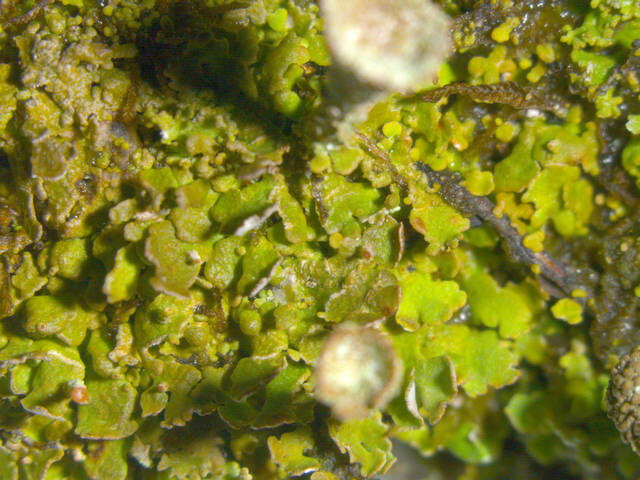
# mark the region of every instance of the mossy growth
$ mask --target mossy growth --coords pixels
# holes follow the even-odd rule
[[[453,32],[412,83],[419,91],[381,93],[356,125],[336,120],[326,99],[332,86],[332,61],[319,2],[290,0],[11,0],[0,6],[0,478],[10,480],[372,479],[415,467],[414,477],[473,479],[577,478],[611,480],[639,478],[640,460],[624,439],[637,448],[623,409],[637,400],[621,374],[640,343],[640,269],[640,10],[632,0],[440,1],[426,3]],[[425,6],[417,1],[378,1],[397,26],[416,22],[402,16]],[[349,22],[367,22],[366,8],[353,9]],[[410,55],[431,55],[434,45],[421,43]],[[417,454],[413,460],[395,454],[405,448]],[[395,74],[381,62],[375,74]]]

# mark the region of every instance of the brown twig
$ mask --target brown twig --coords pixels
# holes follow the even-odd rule
[[[31,9],[21,15],[14,17],[10,18],[5,21],[5,27],[12,27],[21,25],[27,23],[37,16],[47,5],[53,2],[53,0],[39,0]]]
[[[367,151],[371,154],[373,158],[383,163],[382,170],[386,169],[391,172],[393,181],[405,191],[407,187],[407,183],[403,176],[398,171],[386,152],[382,150],[368,137],[358,129],[354,129],[357,136]]]
[[[328,219],[328,211],[324,202],[320,188],[321,179],[318,175],[313,175],[311,179],[312,183],[312,195],[315,201],[319,220],[322,225],[325,225]]]
[[[421,162],[416,162],[415,167],[426,175],[430,185],[439,185],[438,194],[448,203],[463,213],[467,215],[480,217],[484,222],[492,227],[505,242],[507,251],[514,261],[530,266],[537,265],[540,270],[540,275],[555,287],[546,289],[552,296],[558,296],[559,291],[564,294],[560,296],[569,295],[575,289],[569,275],[561,264],[545,252],[534,252],[523,245],[522,238],[510,222],[506,215],[498,217],[493,212],[495,206],[487,197],[473,195],[459,183],[459,176],[448,171],[436,171]]]
[[[540,98],[533,90],[524,88],[514,82],[508,81],[494,84],[471,84],[464,82],[454,82],[447,85],[424,92],[411,95],[406,99],[414,99],[418,98],[425,102],[432,103],[438,102],[442,98],[454,94],[463,95],[469,97],[475,102],[497,104],[505,104],[517,109],[526,109],[533,108],[550,112],[559,115],[562,113],[557,105]]]
[[[507,252],[515,262],[529,266],[537,265],[539,269],[540,283],[551,296],[558,298],[570,295],[578,286],[568,273],[562,264],[545,252],[535,252],[524,246],[522,238],[510,222],[506,215],[499,217],[494,214],[494,204],[485,196],[474,196],[466,188],[459,184],[460,179],[459,175],[446,170],[436,171],[422,162],[415,162],[415,166],[417,170],[425,174],[430,185],[439,185],[438,194],[449,204],[464,214],[472,218],[476,217],[492,227],[504,241]],[[394,179],[400,186],[407,187],[407,181],[394,165],[388,155],[376,146],[371,139],[356,129],[356,134],[369,153],[384,164],[392,173]]]

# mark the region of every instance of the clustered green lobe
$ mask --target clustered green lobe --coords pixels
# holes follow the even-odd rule
[[[533,12],[525,1],[438,1],[453,18],[456,53],[440,68],[439,87],[458,81],[477,86],[514,81],[533,98],[508,98],[518,92],[453,94],[434,103],[393,94],[375,103],[356,131],[332,132],[322,102],[330,60],[316,3],[287,0],[28,1],[7,1],[0,11],[0,475],[1,479],[171,480],[304,478],[330,480],[380,476],[395,464],[392,440],[406,443],[419,452],[428,468],[458,473],[465,479],[498,478],[513,463],[526,458],[535,470],[602,479],[636,478],[640,462],[623,442],[603,410],[608,371],[625,349],[640,276],[630,259],[638,249],[633,233],[617,234],[613,223],[633,220],[634,208],[624,190],[640,184],[640,10],[633,1],[593,0],[589,6],[563,0],[542,2]],[[389,341],[402,366],[399,392],[390,402],[353,418],[339,418],[315,396],[316,368],[326,338],[345,322],[376,330]],[[551,295],[536,271],[515,262],[492,228],[454,208],[416,166],[455,172],[469,193],[491,199],[496,217],[506,216],[531,252],[551,251],[572,266],[592,261],[586,253],[601,247],[590,238],[612,229],[598,272],[587,291]],[[627,308],[607,317],[607,301]],[[384,155],[376,155],[361,142],[364,137]],[[536,29],[548,36],[533,46]]]

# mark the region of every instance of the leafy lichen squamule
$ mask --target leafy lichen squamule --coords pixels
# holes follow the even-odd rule
[[[445,479],[541,478],[632,479],[640,475],[640,458],[636,455],[634,363],[640,338],[639,194],[640,174],[640,10],[634,2],[547,0],[535,2],[450,0],[353,2],[164,0],[3,1],[0,14],[0,479],[172,480],[309,478],[313,480],[357,479],[400,474],[406,465]],[[332,63],[384,92],[355,126],[326,117]],[[415,451],[415,459],[395,460],[395,444]]]

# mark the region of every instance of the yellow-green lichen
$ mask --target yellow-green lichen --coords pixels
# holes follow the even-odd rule
[[[278,1],[5,1],[0,9],[0,473],[1,479],[144,480],[356,479],[377,477],[396,468],[393,441],[419,452],[417,471],[444,478],[480,479],[571,476],[606,480],[638,478],[640,462],[621,440],[602,403],[611,367],[640,341],[636,311],[640,277],[637,209],[640,175],[638,47],[640,11],[631,0],[554,1],[322,2]],[[345,26],[370,37],[347,39]]]

